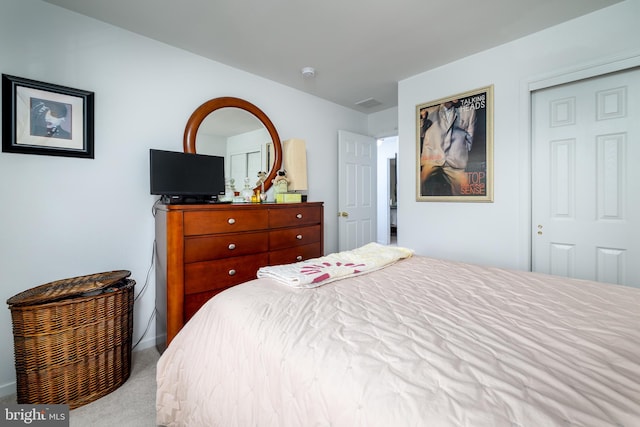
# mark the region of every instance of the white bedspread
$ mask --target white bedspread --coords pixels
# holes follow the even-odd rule
[[[454,426],[459,427],[640,426],[640,289],[462,264],[415,256],[372,273],[338,281],[313,289],[293,289],[263,278],[227,290],[209,301],[179,333],[159,360],[157,374],[157,423],[165,425],[212,426],[348,426]]]

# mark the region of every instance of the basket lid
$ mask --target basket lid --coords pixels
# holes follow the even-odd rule
[[[89,292],[103,289],[112,285],[131,275],[131,272],[126,270],[116,270],[118,271],[105,272],[65,279],[52,282],[32,288],[15,295],[7,300],[7,304],[11,306],[20,306],[40,304],[80,295]]]

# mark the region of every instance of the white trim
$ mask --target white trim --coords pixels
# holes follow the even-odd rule
[[[640,66],[640,52],[636,52],[631,55],[612,57],[589,64],[583,64],[583,66],[575,67],[571,70],[557,72],[552,75],[536,79],[529,80],[528,87],[529,92],[585,79]]]

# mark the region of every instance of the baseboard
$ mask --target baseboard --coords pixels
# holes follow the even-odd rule
[[[15,381],[13,382],[7,383],[0,386],[0,402],[2,402],[4,398],[15,395],[17,390],[16,387],[16,383]],[[15,403],[15,399],[11,402],[11,403]],[[9,402],[4,402],[7,403]]]
[[[139,342],[132,351],[132,352],[141,351],[155,346],[156,342],[156,337],[149,337]]]

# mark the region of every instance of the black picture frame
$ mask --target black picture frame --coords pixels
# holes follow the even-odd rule
[[[94,159],[94,92],[83,90],[2,74],[2,152],[29,154],[86,158]]]

